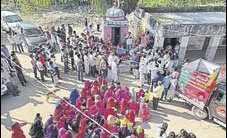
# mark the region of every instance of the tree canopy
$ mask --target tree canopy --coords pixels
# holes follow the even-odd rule
[[[211,5],[216,6],[220,6],[220,5],[224,6],[225,2],[225,0],[139,0],[138,5],[138,6],[151,7],[165,6],[182,7],[199,6],[206,6],[210,5],[211,7]]]
[[[114,0],[1,0],[2,4],[7,4],[12,6],[13,7],[19,7],[22,12],[27,13],[34,12],[44,9],[48,8],[55,5],[56,6],[62,6],[66,8],[71,8],[75,7],[79,5],[88,5],[97,13],[101,15],[104,15],[107,9],[113,6]],[[122,8],[125,12],[127,14],[131,12],[138,6],[149,7],[169,6],[180,7],[194,6],[221,5],[225,5],[225,0],[119,0],[120,2],[120,8]]]

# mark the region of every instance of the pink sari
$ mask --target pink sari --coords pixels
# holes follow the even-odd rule
[[[130,122],[134,124],[135,122],[135,111],[131,110],[130,109],[126,115],[126,119],[130,121]]]
[[[98,87],[99,85],[98,81],[96,79],[93,83],[93,86]]]
[[[125,91],[129,91],[129,89],[126,85],[124,88]]]
[[[124,98],[127,102],[130,100],[130,92],[129,91],[125,91]]]
[[[66,116],[62,116],[58,122],[57,121],[57,126],[55,126],[59,129],[63,127],[66,120]]]
[[[93,86],[91,90],[91,93],[94,95],[99,93],[99,90],[97,86]]]
[[[90,116],[97,113],[97,109],[95,105],[91,105],[93,106],[89,107],[88,111]]]
[[[127,101],[123,98],[119,104],[120,106],[119,107],[119,111],[118,109],[119,113],[124,114],[126,112],[127,106]]]
[[[81,110],[82,102],[81,98],[77,98],[75,106],[77,108],[80,110]]]
[[[92,106],[95,104],[92,99],[93,98],[88,98],[86,104],[86,109],[90,109],[88,108]]]
[[[143,88],[142,90],[141,88],[138,92],[138,96],[137,94],[138,98],[140,98],[144,92]]]
[[[59,129],[58,134],[58,138],[63,138],[63,137],[67,130],[66,129],[62,127],[62,128]]]
[[[145,36],[144,33],[141,37],[141,44],[144,48],[147,44],[147,41]]]
[[[110,115],[111,115],[115,116],[116,114],[116,112],[111,108],[107,108],[104,113],[105,118],[106,118]]]
[[[134,100],[131,99],[128,103],[129,104],[129,108],[134,111],[135,111],[135,115],[138,115],[139,109],[139,103],[134,101]]]
[[[124,91],[120,89],[118,89],[115,94],[115,97],[118,102],[120,102],[124,97]]]
[[[106,108],[110,108],[115,107],[116,103],[115,99],[113,97],[109,97],[106,105]]]
[[[109,90],[107,90],[104,95],[104,102],[107,102],[109,98],[113,96],[112,92]]]
[[[103,90],[100,92],[101,97],[104,98],[105,92],[107,91]]]
[[[95,103],[96,109],[98,113],[102,115],[104,111],[105,110],[104,105],[102,101],[99,101]]]
[[[148,120],[149,120],[150,116],[149,112],[148,107],[145,103],[143,103],[140,105],[139,116],[142,120],[144,122]]]
[[[85,90],[89,89],[90,83],[87,79],[84,83],[84,88]]]

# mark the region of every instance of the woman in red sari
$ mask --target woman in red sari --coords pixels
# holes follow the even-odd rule
[[[19,124],[18,122],[14,122],[11,127],[12,133],[11,138],[26,138],[25,135],[24,135],[22,130],[21,129],[22,126],[26,125],[26,123],[23,123]]]
[[[119,110],[118,110],[120,114],[125,114],[127,107],[127,102],[124,98],[120,101],[119,106]]]

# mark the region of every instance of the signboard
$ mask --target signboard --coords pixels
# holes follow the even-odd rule
[[[187,67],[183,67],[178,81],[177,91],[180,93],[180,97],[181,97],[187,101],[201,109],[203,109],[206,103],[209,98],[210,94],[214,88],[216,83],[215,80],[216,77],[218,73],[215,71],[211,74],[207,74],[199,72],[196,68],[199,68],[197,63],[199,63],[197,61],[188,64]]]
[[[217,106],[215,112],[216,110],[217,115],[222,118],[226,118],[226,106]]]
[[[225,82],[226,80],[226,64],[224,64],[220,70],[218,78],[218,82]]]
[[[205,74],[203,74],[198,72],[194,72],[192,73],[184,74],[180,76],[179,81],[178,89],[180,93],[184,95],[186,99],[187,98],[191,100],[191,102],[192,102],[200,108],[203,109],[205,105],[207,100],[209,97],[210,93],[214,87],[215,86],[215,82],[211,82],[211,85],[208,86],[209,80],[208,76]]]

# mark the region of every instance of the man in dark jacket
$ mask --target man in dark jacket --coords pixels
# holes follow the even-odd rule
[[[26,81],[22,70],[22,66],[16,61],[16,58],[13,58],[12,60],[15,64],[14,63],[15,66],[14,67],[16,71],[18,78],[23,86],[24,86],[26,85],[24,84],[28,82]]]
[[[71,60],[71,61],[72,70],[75,70],[74,63],[75,65],[74,55],[74,51],[72,46],[70,46],[69,55],[69,56]]]
[[[73,30],[70,24],[68,24],[68,35],[71,36],[73,31]]]

